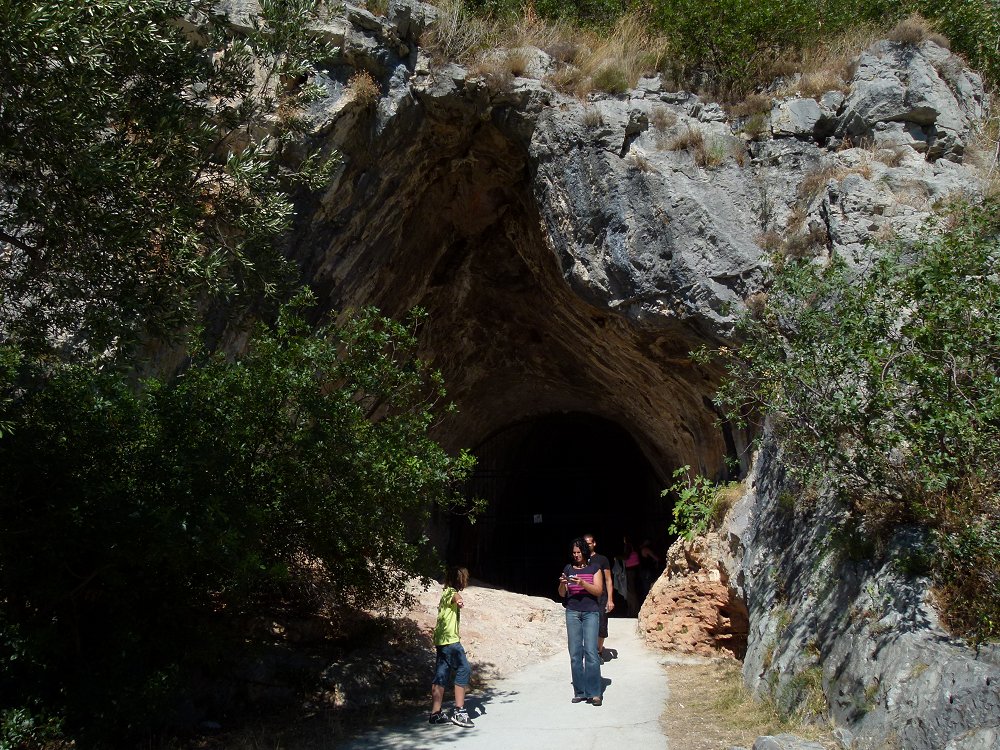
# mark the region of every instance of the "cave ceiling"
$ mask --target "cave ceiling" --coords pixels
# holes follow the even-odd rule
[[[371,304],[398,318],[417,305],[429,313],[421,331],[421,355],[443,373],[449,397],[459,407],[438,426],[436,436],[448,449],[474,448],[510,424],[550,414],[581,412],[607,419],[625,428],[662,479],[684,463],[716,476],[722,470],[727,447],[710,401],[715,379],[692,363],[687,353],[701,342],[696,332],[681,324],[647,326],[626,318],[608,305],[594,304],[571,287],[539,210],[532,184],[533,165],[525,147],[488,119],[457,125],[417,114],[391,131],[342,144],[346,165],[334,189],[312,208],[296,240],[295,255],[328,312]]]

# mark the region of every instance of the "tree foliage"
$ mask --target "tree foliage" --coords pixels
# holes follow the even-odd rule
[[[972,67],[980,71],[995,86],[1000,84],[1000,4],[986,0],[951,0],[946,3],[939,3],[932,0],[914,0],[915,9],[927,17],[934,20],[940,32],[950,40],[953,48],[965,55]]]
[[[182,371],[148,377],[138,344],[167,340],[180,353],[207,314],[268,295],[277,305],[297,284],[279,243],[292,217],[294,191],[322,186],[334,162],[329,153],[307,154],[299,107],[313,95],[308,75],[332,53],[309,28],[320,4],[312,0],[261,0],[259,15],[234,26],[210,0],[0,0],[0,361],[0,669],[0,747],[39,747],[64,733],[82,746],[127,745],[178,708],[178,696],[253,645],[248,615],[291,603],[302,594],[300,570],[322,577],[335,603],[398,604],[412,574],[436,572],[433,552],[424,536],[429,510],[455,502],[454,488],[472,462],[467,455],[449,456],[428,434],[445,410],[441,379],[415,356],[415,318],[401,325],[365,309],[336,325],[307,326],[305,316],[318,317],[303,298],[286,308],[273,326],[257,325],[239,356],[191,345]]]
[[[200,307],[212,298],[272,289],[287,276],[272,240],[291,220],[290,183],[278,169],[288,137],[296,129],[295,106],[311,93],[300,84],[312,60],[322,59],[325,49],[305,32],[316,3],[309,0],[265,0],[257,25],[238,34],[207,0],[0,0],[0,163],[0,335],[34,352],[58,345],[63,354],[128,353],[129,345],[145,335],[163,336],[191,323]]]
[[[67,714],[69,730],[109,733],[135,731],[175,705],[177,688],[221,659],[244,635],[242,619],[273,600],[293,597],[295,567],[309,560],[327,572],[329,588],[337,601],[389,606],[402,602],[405,582],[414,571],[436,572],[424,530],[431,507],[457,501],[456,485],[472,462],[468,456],[449,457],[427,434],[443,410],[440,378],[414,356],[414,320],[404,326],[363,310],[341,326],[308,327],[294,306],[286,309],[273,330],[259,325],[239,359],[200,351],[176,380],[144,380],[138,388],[115,372],[72,363],[40,368],[27,362],[30,386],[11,393],[3,416],[14,424],[14,436],[0,440],[0,469],[5,479],[0,501],[0,574],[5,582],[0,608],[0,706],[38,705]]]
[[[753,412],[773,415],[787,459],[802,483],[840,487],[866,524],[875,529],[905,522],[928,526],[934,545],[931,563],[954,627],[975,637],[1000,637],[1000,477],[996,470],[1000,455],[1000,322],[993,313],[1000,301],[1000,202],[994,200],[955,208],[923,240],[911,246],[898,245],[852,264],[838,257],[824,267],[808,261],[790,261],[777,268],[765,304],[743,319],[744,346],[725,352],[729,378],[719,397],[735,418]]]

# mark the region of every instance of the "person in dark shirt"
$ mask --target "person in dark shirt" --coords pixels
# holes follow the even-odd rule
[[[601,662],[598,655],[597,642],[600,623],[600,599],[604,591],[604,577],[597,565],[589,559],[589,549],[583,538],[577,538],[571,545],[571,562],[565,566],[559,578],[558,593],[565,600],[568,647],[574,693],[572,703],[586,702],[599,707],[603,703],[601,669]]]
[[[608,558],[596,552],[597,543],[593,534],[586,534],[583,538],[589,549],[591,562],[596,562],[604,578],[604,592],[600,600],[600,624],[598,636],[598,655],[600,659],[605,660],[604,644],[609,634],[608,629],[608,616],[614,608],[612,575],[611,566]]]

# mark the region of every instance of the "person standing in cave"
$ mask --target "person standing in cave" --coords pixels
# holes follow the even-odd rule
[[[464,606],[464,601],[460,592],[468,586],[469,572],[464,566],[448,569],[444,580],[445,587],[439,602],[436,626],[433,632],[433,639],[436,649],[436,663],[432,686],[432,708],[428,720],[430,724],[452,723],[465,728],[474,726],[464,705],[465,693],[471,678],[471,669],[463,646],[460,641],[460,628],[461,610]],[[449,717],[442,709],[445,688],[454,673],[454,709]]]
[[[590,561],[596,563],[604,580],[604,591],[599,601],[600,607],[600,622],[597,645],[598,655],[602,662],[606,660],[606,655],[604,649],[604,644],[609,634],[608,629],[608,617],[614,606],[612,593],[613,587],[611,566],[608,558],[596,552],[597,543],[593,534],[585,534],[583,538],[588,547],[590,555]]]
[[[597,645],[600,622],[600,599],[604,590],[604,577],[595,562],[591,560],[588,546],[582,538],[578,538],[571,544],[571,562],[565,566],[559,578],[558,592],[564,601],[573,690],[572,703],[586,702],[595,706],[601,706],[603,702],[603,686]]]
[[[644,599],[651,589],[653,584],[659,576],[662,569],[661,559],[653,549],[652,540],[646,539],[641,543],[639,552],[640,558],[640,571],[639,575],[641,584],[640,597]]]
[[[637,617],[641,601],[639,594],[639,580],[638,576],[640,564],[640,560],[638,552],[631,543],[630,539],[626,536],[623,541],[624,543],[623,558],[627,581],[626,588],[627,613],[629,617]]]

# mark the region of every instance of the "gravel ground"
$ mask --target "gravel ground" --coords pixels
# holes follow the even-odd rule
[[[462,612],[461,631],[462,641],[479,680],[490,680],[509,675],[520,668],[566,648],[564,619],[562,604],[551,599],[521,595],[502,590],[474,580],[463,594],[465,605]],[[443,586],[434,585],[424,592],[412,583],[412,588],[418,599],[417,605],[407,615],[422,629],[432,631]]]

